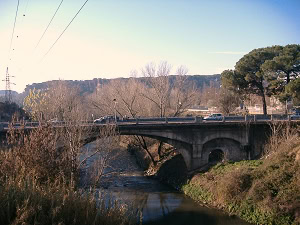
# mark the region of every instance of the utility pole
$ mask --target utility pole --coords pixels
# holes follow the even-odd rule
[[[116,106],[117,104],[117,100],[115,99],[113,99],[114,105],[114,115],[115,123],[117,123],[117,110]]]
[[[11,89],[10,85],[15,83],[11,83],[10,80],[10,75],[8,71],[8,66],[6,72],[5,80],[1,80],[6,82],[5,95],[5,102],[10,103],[11,103],[12,99]]]

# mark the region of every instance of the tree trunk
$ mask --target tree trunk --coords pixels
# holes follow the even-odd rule
[[[142,136],[135,136],[138,141],[142,147],[146,152],[150,158],[150,159],[154,166],[155,164],[156,166],[156,162],[150,152],[147,146],[147,144],[145,140]]]
[[[160,100],[160,116],[162,119],[163,115],[163,106],[161,98]]]
[[[162,157],[162,150],[163,142],[161,141],[159,142],[158,151],[159,159],[163,158]]]
[[[289,84],[290,80],[290,76],[289,72],[285,72],[286,74],[287,82],[286,80],[287,84]]]
[[[265,95],[263,92],[262,97],[263,110],[263,114],[266,115],[267,115],[267,107]]]

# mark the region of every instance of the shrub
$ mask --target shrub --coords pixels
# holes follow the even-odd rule
[[[68,185],[58,182],[41,186],[36,184],[32,178],[28,177],[26,179],[17,182],[12,180],[4,184],[0,185],[0,224],[70,224],[86,225],[93,224],[104,224],[108,225],[113,224],[133,224],[132,215],[128,215],[127,207],[116,202],[112,202],[111,205],[97,204],[100,200],[95,198],[94,192],[82,193],[75,190]]]
[[[27,133],[23,126],[19,129],[11,128],[8,135],[8,148],[0,150],[0,224],[104,224],[134,224],[134,215],[128,213],[130,212],[126,205],[111,201],[108,205],[104,199],[97,199],[95,192],[80,191],[75,184],[76,177],[72,177],[79,174],[72,163],[72,158],[67,148],[62,148],[59,132],[49,125],[43,127],[41,126]]]
[[[67,149],[58,146],[59,133],[54,130],[50,125],[44,127],[40,126],[28,133],[27,134],[25,128],[16,129],[11,127],[7,137],[10,148],[6,151],[2,151],[0,156],[2,159],[0,165],[0,169],[3,179],[3,175],[11,177],[30,175],[40,182],[48,181],[49,179],[54,180],[58,177],[64,176],[66,178],[70,179],[71,177],[72,167]]]

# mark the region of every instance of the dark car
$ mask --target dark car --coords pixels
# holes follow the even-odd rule
[[[114,118],[116,117],[115,116],[109,115],[108,116],[104,116],[94,120],[94,123],[102,123],[100,124],[111,123],[116,122],[115,120],[119,121],[119,117]]]
[[[223,115],[220,113],[216,113],[212,114],[208,116],[203,118],[203,120],[205,120],[209,121],[210,120],[219,121],[223,120]]]
[[[61,123],[63,121],[58,120],[58,118],[54,118],[47,121],[47,122],[52,124],[53,125],[57,125]]]
[[[300,113],[297,113],[292,115],[289,117],[293,120],[300,120]]]

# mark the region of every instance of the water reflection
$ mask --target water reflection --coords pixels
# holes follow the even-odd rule
[[[181,193],[172,190],[168,187],[157,182],[156,180],[148,179],[144,177],[135,176],[133,177],[127,176],[121,178],[126,185],[122,187],[118,186],[112,186],[107,189],[102,189],[102,196],[107,196],[107,198],[118,200],[132,206],[133,209],[135,209],[139,219],[138,224],[175,224],[181,225],[185,224],[192,225],[196,224],[215,225],[232,225],[239,224],[244,225],[249,224],[236,217],[231,217],[218,210],[205,207],[197,204],[192,200]],[[136,181],[133,186],[132,180]]]
[[[154,179],[148,178],[143,176],[143,173],[135,163],[135,158],[126,151],[117,150],[123,154],[118,154],[118,157],[113,159],[111,163],[113,170],[118,171],[118,173],[112,173],[111,175],[101,178],[98,187],[99,195],[108,201],[117,200],[126,204],[132,207],[133,213],[138,215],[138,219],[137,224],[151,225],[152,224],[157,224],[188,225],[245,225],[249,224],[236,217],[229,216],[218,210],[205,207],[195,203],[195,202],[181,193],[176,191]],[[89,159],[87,165],[91,165],[94,159]]]

